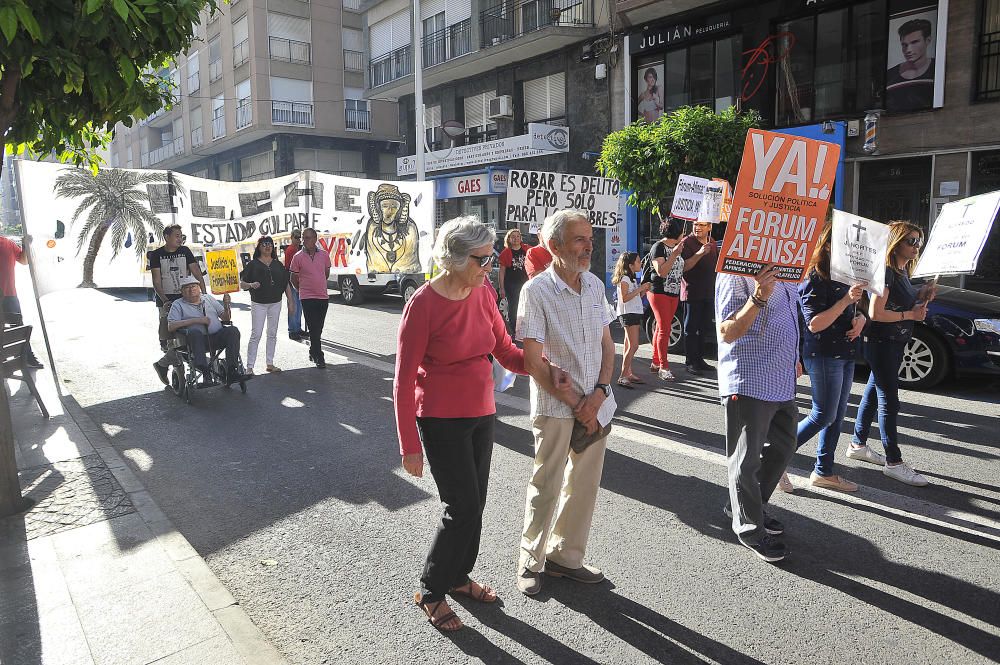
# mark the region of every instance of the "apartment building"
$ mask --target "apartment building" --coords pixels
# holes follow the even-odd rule
[[[625,25],[623,78],[615,88],[614,113],[617,127],[640,117],[650,120],[683,104],[704,104],[718,109],[732,104],[761,111],[766,126],[841,143],[843,164],[836,198],[838,207],[876,220],[907,219],[929,229],[943,203],[1000,188],[1000,0],[729,0],[717,3],[692,0],[619,0],[616,6],[619,22]],[[995,224],[976,275],[954,280],[968,288],[1000,294],[1000,224]],[[639,237],[650,237],[652,224],[640,225]]]
[[[597,67],[596,49],[607,42],[611,4],[606,0],[421,0],[418,35],[414,35],[412,5],[408,0],[371,0],[363,6],[368,57],[368,100],[397,99],[405,148],[397,173],[402,177],[412,177],[416,140],[426,141],[428,179],[436,181],[438,221],[462,214],[475,214],[501,231],[519,224],[504,219],[506,174],[512,168],[592,174],[601,142],[611,128],[607,66]],[[423,69],[425,137],[415,137],[413,47],[419,43]],[[539,147],[538,139],[550,136],[556,144]]]
[[[161,74],[170,81],[177,102],[128,128],[118,124],[111,150],[112,167],[170,169],[197,176],[230,181],[258,180],[309,169],[355,177],[394,178],[401,137],[395,101],[366,98],[363,44],[363,20],[359,0],[234,0],[213,14],[203,14],[194,45]]]

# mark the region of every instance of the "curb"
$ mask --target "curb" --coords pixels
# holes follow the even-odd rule
[[[222,628],[243,660],[248,665],[286,665],[287,661],[273,646],[207,565],[204,560],[159,507],[141,482],[118,453],[104,432],[77,403],[67,391],[58,396],[66,414],[77,424],[84,436],[104,462],[128,496],[140,517],[146,524],[170,559]]]

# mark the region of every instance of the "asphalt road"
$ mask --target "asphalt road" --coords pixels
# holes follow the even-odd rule
[[[329,368],[321,371],[307,363],[306,348],[280,337],[276,363],[287,371],[254,379],[247,394],[219,389],[199,392],[190,407],[163,388],[150,367],[156,353],[154,308],[135,294],[78,291],[48,295],[43,302],[60,373],[80,403],[132,465],[153,496],[279,650],[293,663],[689,663],[984,663],[1000,659],[1000,405],[996,382],[953,382],[932,393],[904,393],[901,427],[904,456],[934,482],[930,488],[910,488],[884,478],[879,469],[837,457],[844,475],[864,485],[856,497],[803,488],[811,453],[805,448],[793,461],[798,493],[774,497],[774,514],[785,522],[789,559],[779,565],[766,565],[735,544],[721,511],[725,489],[721,412],[711,376],[616,393],[621,406],[609,449],[588,556],[611,580],[593,588],[547,578],[537,599],[526,599],[513,587],[517,547],[532,451],[524,380],[501,398],[486,525],[476,576],[498,588],[503,602],[495,607],[455,604],[468,629],[447,638],[429,627],[411,601],[439,508],[432,480],[408,478],[400,469],[391,405],[391,370],[401,303],[387,296],[350,309],[334,297],[324,334]],[[238,302],[237,324],[249,336],[249,307]],[[858,373],[849,415],[854,413],[864,376]],[[802,411],[808,405],[808,382],[800,382]],[[648,344],[635,364],[648,365]]]

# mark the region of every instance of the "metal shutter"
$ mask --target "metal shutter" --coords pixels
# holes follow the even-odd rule
[[[425,107],[425,128],[432,128],[441,126],[441,107],[437,106]]]
[[[271,76],[270,79],[270,99],[278,101],[301,102],[308,103],[312,103],[312,81],[307,81]]]
[[[363,35],[361,31],[349,28],[342,28],[342,35],[343,49],[352,51],[363,52]]]
[[[426,19],[446,11],[446,0],[427,0],[421,4],[421,20],[426,20]]]
[[[563,72],[549,76],[525,81],[523,87],[524,118],[527,123],[565,115],[565,76]]]
[[[565,74],[561,72],[547,77],[548,81],[549,115],[546,117],[557,117],[564,116],[566,112],[565,99]]]
[[[224,95],[219,95],[213,98],[212,104],[213,112],[224,107],[225,105],[225,100]]]
[[[200,106],[190,111],[190,119],[189,121],[191,130],[201,129],[202,125],[202,114]]]
[[[370,37],[370,57],[374,59],[387,54],[392,50],[392,19],[389,18],[373,24],[370,28],[369,39]]]
[[[471,18],[471,2],[468,0],[446,0],[445,8],[446,16],[446,24],[450,26],[454,24]],[[490,5],[494,4],[492,0],[485,0],[486,4]]]
[[[251,89],[250,80],[249,78],[243,81],[242,81],[236,85],[236,95],[238,102],[251,97]]]
[[[235,47],[248,39],[248,20],[246,14],[232,24],[233,34],[233,43]]]
[[[496,97],[495,90],[470,97],[464,98],[465,118],[465,127],[470,128],[483,126],[487,124],[487,108],[488,100]]]
[[[219,37],[214,37],[209,43],[209,61],[214,62],[221,59],[221,41]]]
[[[269,11],[267,15],[268,35],[274,37],[309,43],[311,40],[311,31],[309,19],[292,16]]]
[[[411,43],[411,15],[409,10],[404,10],[394,15],[388,19],[391,23],[392,27],[392,35],[391,50],[395,50],[403,47]]]
[[[200,67],[199,53],[195,52],[189,55],[186,62],[189,76],[198,76]]]

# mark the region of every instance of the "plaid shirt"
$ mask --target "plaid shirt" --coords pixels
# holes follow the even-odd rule
[[[607,301],[603,283],[594,273],[584,272],[581,276],[581,292],[577,293],[564,282],[551,266],[527,282],[521,291],[517,317],[517,339],[530,338],[542,343],[545,356],[553,363],[570,373],[575,389],[585,395],[593,392],[599,378],[603,353],[602,346],[604,331],[614,317]],[[539,415],[563,418],[574,418],[571,408],[538,386],[533,379],[530,385],[531,418]],[[602,423],[609,422],[616,406],[613,396],[606,399],[598,413],[598,418]]]
[[[746,334],[732,343],[726,343],[719,339],[718,350],[718,380],[720,396],[724,397],[736,394],[765,401],[780,402],[794,399],[796,386],[796,366],[799,350],[799,329],[797,284],[777,282],[765,308],[759,312]],[[716,321],[720,323],[736,314],[749,300],[755,286],[753,278],[728,274],[719,274],[716,283],[715,299]]]

